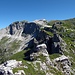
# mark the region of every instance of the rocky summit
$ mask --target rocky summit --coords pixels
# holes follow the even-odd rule
[[[48,21],[44,19],[42,20],[36,20],[32,22],[24,21],[17,21],[12,23],[7,27],[3,29],[0,30],[0,75],[75,75],[75,18],[71,18],[73,19],[61,20],[56,20]]]

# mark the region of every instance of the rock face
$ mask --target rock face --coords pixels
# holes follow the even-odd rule
[[[34,46],[35,47],[40,44],[45,43],[46,43],[46,40],[48,35],[43,31],[39,31],[39,34],[38,32],[37,36],[34,37],[29,43],[28,47],[33,47]]]
[[[30,54],[30,60],[34,60],[35,58],[36,56],[36,58],[41,54],[44,56],[48,56],[47,48],[46,44],[40,44],[39,46],[38,44],[34,50],[34,52]]]
[[[39,30],[39,26],[34,23],[26,23],[24,26],[24,28],[23,33],[28,34],[36,34],[34,33],[38,34]]]
[[[54,34],[54,37],[52,39],[53,41],[52,46],[52,50],[53,52],[51,53],[59,53],[63,54],[64,49],[65,51],[66,45],[66,44],[58,34]]]
[[[33,47],[33,51],[37,52],[35,51],[37,47],[38,51],[39,49],[38,50],[37,45],[45,43],[43,44],[46,44],[47,48],[46,50],[47,50],[49,54],[57,53],[64,54],[62,53],[66,50],[65,47],[66,49],[66,44],[62,38],[60,37],[61,36],[56,33],[55,33],[53,37],[51,37],[44,32],[45,31],[40,31],[38,35],[37,33],[37,37],[36,37],[29,42],[29,46],[27,47]]]
[[[9,25],[9,27],[7,29],[9,33],[10,34],[12,35],[17,34],[15,33],[19,30],[20,31],[23,27],[22,28],[23,24],[20,22],[16,22],[14,23]]]
[[[65,44],[64,40],[60,37],[61,36],[56,33],[55,32],[53,37],[51,37],[47,36],[46,39],[47,50],[49,54],[58,53],[63,54],[63,50],[64,51],[66,47],[66,42]]]
[[[21,35],[24,34],[31,34],[36,33],[36,35],[39,30],[39,26],[35,23],[30,22],[32,23],[25,22],[16,22],[14,23],[9,25],[9,27],[7,27],[7,33],[12,35],[16,35],[20,36],[21,33]]]
[[[11,35],[9,36],[14,35],[15,38],[17,35],[18,39],[20,37],[22,37],[22,35],[28,34],[32,35],[30,34],[37,34],[39,31],[39,25],[38,25],[35,23],[31,22],[31,23],[26,22],[22,22],[16,21],[18,22],[15,22],[11,24],[6,28],[1,30],[0,33],[0,34],[4,33],[6,37],[6,34],[8,36],[9,35]]]

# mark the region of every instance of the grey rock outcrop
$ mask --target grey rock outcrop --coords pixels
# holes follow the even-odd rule
[[[16,34],[17,29],[18,30],[20,30],[24,27],[21,27],[24,25],[20,22],[16,22],[14,23],[9,25],[9,27],[7,29],[9,33],[9,34],[13,35]]]
[[[61,35],[55,34],[54,33],[54,37],[52,39],[53,43],[52,44],[52,49],[53,53],[59,53],[63,54],[63,50],[64,51],[66,47],[66,43],[64,41],[60,36]]]
[[[70,74],[71,72],[71,61],[70,63],[69,58],[64,55],[62,55],[62,56],[55,59],[54,58],[54,62],[57,64],[57,68],[63,72],[64,74],[65,75],[72,75]],[[60,63],[60,64],[59,65],[59,63]]]
[[[21,32],[21,36],[23,34],[32,34],[36,33],[36,35],[39,30],[39,25],[35,24],[37,23],[34,23],[30,22],[32,23],[24,22],[15,22],[11,24],[10,23],[9,27],[5,28],[7,29],[7,33],[13,35],[18,35],[19,36]]]
[[[37,20],[33,21],[34,23],[39,24],[39,25],[41,28],[48,27],[52,27],[48,25],[47,24],[48,21],[44,19],[40,20]]]
[[[36,58],[41,54],[44,56],[48,56],[47,48],[46,44],[39,44],[41,45],[37,45],[33,53],[30,54],[30,60],[34,60],[35,58],[36,56]]]
[[[20,66],[21,66],[22,62],[22,61],[10,60],[8,61],[7,61],[4,63],[0,65],[0,75],[14,75],[12,70],[14,69],[12,68],[16,68]]]
[[[55,32],[53,37],[47,36],[46,38],[46,42],[45,42],[47,46],[47,50],[49,54],[58,53],[63,54],[63,53],[66,49],[67,44],[65,42],[60,36],[60,35],[56,33]]]
[[[54,29],[58,30],[58,28],[60,28],[63,23],[61,22],[55,22],[52,27]]]

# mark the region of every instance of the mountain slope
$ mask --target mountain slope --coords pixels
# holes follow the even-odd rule
[[[1,65],[0,73],[3,75],[7,72],[11,73],[14,75],[16,75],[17,71],[18,73],[20,72],[27,75],[59,75],[74,75],[75,69],[74,65],[75,65],[75,47],[75,19],[70,19],[66,20],[61,20],[49,21],[49,22],[45,20],[37,20],[33,22],[22,21],[20,22],[18,21],[11,24],[6,28],[1,30],[0,31],[0,63],[2,63],[8,60],[7,64],[3,68],[3,64]],[[8,70],[6,70],[4,69],[9,67],[8,64],[13,62],[13,60],[22,61],[21,65],[16,67],[13,67],[12,72],[13,70],[13,73]],[[11,70],[12,65],[11,64],[10,68]],[[3,74],[2,71],[2,70],[4,70]],[[12,62],[10,61],[11,59],[12,61]],[[17,74],[20,75],[22,74]],[[15,65],[14,63],[13,65]]]

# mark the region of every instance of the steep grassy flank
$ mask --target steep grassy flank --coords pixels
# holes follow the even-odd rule
[[[15,40],[14,41],[9,43],[9,52],[12,52],[18,49],[20,46],[21,41]]]
[[[6,37],[3,37],[0,41],[0,63],[2,63],[7,60],[6,53],[5,55],[6,49],[5,50],[6,45],[5,47],[6,43],[10,38]]]
[[[14,54],[13,53],[17,50],[15,49],[18,49],[20,46],[21,41],[15,40],[11,42],[9,42],[11,38],[5,37],[3,37],[0,41],[0,63],[2,63],[6,61],[7,60],[9,60],[10,56]]]

